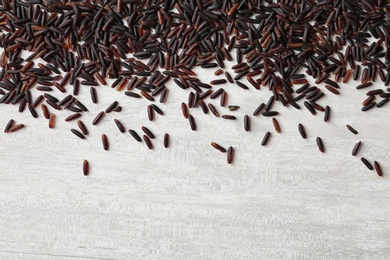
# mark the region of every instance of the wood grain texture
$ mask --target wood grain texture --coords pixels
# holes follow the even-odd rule
[[[82,117],[90,132],[86,140],[80,140],[68,130],[77,127],[76,122],[65,123],[64,118],[69,115],[69,111],[57,112],[57,127],[51,130],[40,112],[39,119],[32,119],[28,113],[18,114],[17,107],[1,105],[0,127],[4,127],[10,118],[26,125],[26,129],[10,134],[0,134],[0,259],[337,259],[387,259],[390,253],[390,216],[389,113],[389,107],[362,113],[359,108],[365,93],[354,90],[355,85],[343,86],[341,95],[335,98],[329,94],[319,103],[333,107],[330,123],[323,123],[322,114],[314,117],[306,110],[285,109],[276,105],[281,114],[278,118],[283,133],[275,133],[271,119],[260,116],[252,117],[252,131],[244,132],[242,116],[251,113],[262,102],[266,102],[270,94],[265,90],[244,91],[233,85],[228,85],[229,103],[242,106],[235,114],[240,120],[230,121],[203,114],[200,109],[189,111],[196,119],[198,130],[193,132],[181,114],[180,104],[189,95],[170,83],[171,92],[166,105],[159,105],[166,115],[156,115],[156,122],[148,122],[146,108],[149,102],[130,98],[107,87],[98,87],[99,104],[93,104],[89,98],[89,88],[81,88],[80,98],[91,110]],[[117,117],[125,126],[141,133],[140,126],[145,125],[157,135],[152,152],[142,143],[138,143],[127,133],[121,134],[113,121]],[[382,178],[367,170],[358,157],[353,157],[350,152],[357,141],[364,142],[359,155],[381,163],[384,173]],[[91,126],[92,118],[116,99],[123,108],[123,113],[109,113],[98,126]],[[226,164],[226,155],[209,146],[212,140],[226,147],[233,146],[236,151],[234,165]],[[110,141],[110,151],[103,151],[100,138],[102,133],[106,133]],[[315,142],[317,135],[324,140],[326,154],[320,153]],[[84,159],[90,160],[90,177],[83,176],[82,165]],[[267,147],[259,145],[266,131],[272,131],[272,136]],[[308,138],[303,140],[298,133],[298,122],[305,126]],[[163,136],[167,131],[171,137],[170,149],[163,148]],[[351,134],[346,128],[348,123],[359,131],[358,135]],[[223,113],[228,112],[227,108],[220,108],[216,100],[211,102]]]

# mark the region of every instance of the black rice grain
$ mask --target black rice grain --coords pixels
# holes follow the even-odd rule
[[[245,115],[244,118],[244,127],[245,131],[250,131],[251,122],[250,121],[250,117],[247,115]]]
[[[141,138],[135,130],[130,129],[128,130],[130,134],[136,141],[141,142],[142,142],[142,139]]]
[[[187,105],[183,102],[181,104],[182,115],[183,113],[184,118],[188,119],[189,113],[188,114],[188,109]]]
[[[226,151],[227,150],[218,144],[214,142],[211,142],[211,146],[213,146],[213,147],[221,152],[225,153]]]
[[[17,131],[25,127],[25,125],[23,124],[17,124],[15,125],[9,129],[8,133],[16,132]]]
[[[118,128],[121,133],[125,133],[126,131],[125,127],[123,125],[118,119],[114,119],[114,121]]]
[[[359,142],[355,144],[352,150],[352,155],[355,156],[356,156],[359,151],[361,147],[362,143],[360,140]]]
[[[89,132],[87,128],[84,123],[80,120],[78,120],[77,123],[78,126],[84,135],[88,135]]]
[[[108,149],[109,151],[109,144],[108,137],[104,134],[102,134],[102,139],[103,149],[107,151]]]
[[[98,102],[97,92],[95,88],[93,87],[91,87],[90,90],[91,99],[93,103],[97,104]]]
[[[363,157],[362,156],[361,160],[366,167],[370,170],[373,170],[373,167],[369,161]]]
[[[99,124],[104,117],[106,113],[104,111],[100,111],[102,112],[99,112],[92,122],[93,125],[95,125]]]
[[[8,133],[10,129],[14,126],[14,121],[12,118],[7,124],[5,128],[4,133]]]
[[[155,116],[154,115],[154,111],[151,106],[152,105],[148,105],[147,108],[147,112],[149,121],[154,121]]]
[[[272,118],[273,125],[275,129],[276,132],[279,133],[281,132],[281,129],[279,123],[276,118]]]
[[[81,115],[81,113],[77,113],[72,115],[71,115],[65,118],[65,121],[68,122],[76,119],[80,117]]]
[[[143,126],[141,128],[142,130],[149,138],[154,139],[155,137],[155,136],[147,127]]]
[[[143,135],[143,139],[148,148],[151,150],[154,148],[153,145],[152,141],[150,139],[147,135]]]
[[[228,164],[232,164],[234,159],[234,148],[230,146],[228,149],[227,154],[227,162]]]
[[[118,105],[119,103],[116,101],[114,101],[110,106],[109,105],[105,111],[105,113],[109,113],[113,111]]]
[[[191,115],[190,114],[188,118],[191,130],[196,131],[197,128],[195,120],[193,116]]]
[[[88,160],[84,160],[83,163],[83,174],[86,176],[88,176],[90,171],[90,168]]]
[[[354,128],[347,124],[346,126],[348,130],[352,132],[353,134],[357,135],[358,133]]]
[[[271,134],[270,132],[267,132],[264,136],[262,140],[261,145],[263,146],[267,145],[268,142],[270,138]]]
[[[54,127],[55,129],[56,121],[56,116],[52,113],[50,113],[49,120],[49,128],[53,129]]]
[[[168,148],[170,144],[170,137],[168,133],[165,133],[164,137],[163,142],[165,148]]]
[[[380,164],[376,161],[374,161],[374,167],[378,175],[378,176],[382,177],[383,175],[383,174]]]
[[[306,131],[303,125],[299,123],[298,126],[298,128],[299,132],[303,139],[306,139],[307,137]]]
[[[326,106],[325,109],[324,118],[324,122],[328,122],[330,118],[331,111],[329,106]]]
[[[322,140],[320,137],[317,137],[316,140],[317,145],[320,151],[320,152],[324,153],[325,152],[325,148]]]
[[[71,129],[71,132],[78,137],[82,139],[85,139],[85,137],[82,133],[75,129]]]

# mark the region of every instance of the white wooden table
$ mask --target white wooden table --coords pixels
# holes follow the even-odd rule
[[[146,110],[147,101],[129,98],[105,85],[98,87],[99,105],[92,104],[89,97],[89,88],[81,88],[80,99],[92,111],[81,117],[91,132],[86,140],[80,140],[68,130],[77,127],[76,122],[66,123],[62,119],[71,114],[68,110],[57,114],[57,127],[51,131],[41,113],[39,119],[33,119],[28,112],[19,115],[15,106],[1,105],[0,126],[2,130],[10,118],[27,125],[25,129],[11,134],[0,133],[0,259],[300,259],[388,259],[390,254],[390,143],[389,106],[363,113],[359,110],[366,91],[355,91],[356,83],[343,85],[341,95],[336,97],[325,89],[326,97],[319,103],[333,107],[330,123],[323,123],[323,113],[314,118],[307,110],[284,109],[279,103],[274,107],[282,114],[278,117],[282,130],[281,134],[275,133],[270,118],[252,116],[252,132],[243,131],[243,115],[252,113],[259,103],[267,101],[270,94],[266,89],[244,91],[233,85],[224,86],[229,94],[229,104],[241,105],[241,109],[234,113],[240,120],[233,121],[218,119],[211,115],[204,115],[199,108],[190,112],[197,119],[198,131],[193,132],[181,114],[180,103],[186,100],[189,93],[170,83],[170,93],[167,104],[159,105],[166,115],[156,117],[156,122],[148,122]],[[149,151],[145,145],[137,143],[128,133],[120,134],[113,121],[116,117],[127,127],[135,129],[140,133],[140,125],[148,126],[157,136],[154,151]],[[106,116],[100,125],[93,127],[91,123],[97,112],[103,110],[116,99],[123,107],[122,113],[112,113]],[[226,147],[232,145],[237,150],[233,166],[226,163],[226,156],[210,146],[212,140]],[[380,178],[361,163],[360,156],[381,162],[385,177]],[[82,175],[82,161],[87,158],[92,166],[89,178]],[[111,146],[109,152],[102,150],[101,133],[107,134]],[[298,122],[304,124],[308,133],[308,140],[301,139],[297,129]],[[317,135],[325,141],[326,154],[320,153],[315,142]],[[353,157],[350,152],[357,141],[362,141],[363,145],[358,157]],[[171,135],[171,148],[165,149],[162,144],[162,137],[166,131]],[[266,131],[273,132],[268,146],[262,147],[260,143]],[[360,131],[355,136],[345,128],[346,123]],[[211,70],[206,79],[216,79]],[[221,113],[230,112],[220,108]]]

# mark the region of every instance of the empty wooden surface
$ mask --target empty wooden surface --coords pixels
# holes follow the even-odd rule
[[[284,109],[279,103],[274,106],[281,114],[278,119],[282,132],[276,134],[270,118],[251,116],[251,132],[245,132],[243,125],[243,115],[251,115],[259,104],[267,101],[270,94],[266,89],[245,91],[231,84],[224,85],[229,94],[228,105],[241,105],[240,109],[233,113],[219,106],[219,99],[211,101],[222,114],[234,114],[239,120],[226,120],[203,114],[200,108],[189,110],[197,122],[197,131],[191,131],[188,121],[182,116],[181,103],[186,100],[189,93],[170,83],[170,94],[166,105],[156,104],[165,112],[165,116],[156,115],[155,122],[148,122],[146,106],[151,103],[144,99],[135,99],[104,86],[98,87],[99,103],[93,104],[89,96],[89,88],[81,88],[80,98],[91,110],[81,117],[90,132],[85,141],[70,133],[70,128],[77,128],[77,122],[63,122],[70,112],[49,110],[57,115],[56,129],[51,129],[39,109],[39,119],[33,119],[28,112],[19,114],[16,106],[1,105],[0,127],[4,127],[11,118],[26,125],[25,129],[11,134],[0,133],[0,259],[388,259],[390,252],[390,191],[389,106],[362,113],[360,108],[366,92],[354,90],[356,84],[342,85],[340,97],[328,92],[320,104],[329,104],[333,108],[330,122],[323,123],[323,112],[314,117],[306,110]],[[137,143],[128,132],[121,133],[113,121],[118,118],[127,129],[131,128],[142,134],[140,127],[144,125],[155,133],[154,150],[149,150],[144,143]],[[98,126],[92,126],[92,119],[116,99],[123,108],[122,113],[112,112],[107,115]],[[385,175],[379,178],[374,171],[369,171],[360,161],[361,156],[381,163]],[[225,147],[234,146],[235,158],[233,165],[226,164],[226,153],[221,153],[209,144],[213,141]],[[104,151],[100,139],[103,132],[110,139],[110,151]],[[350,152],[357,141],[363,142],[359,156],[353,157]],[[90,176],[84,176],[82,168],[84,159],[90,161]],[[316,136],[322,137],[326,152],[320,153],[316,144]],[[259,145],[266,131],[272,132],[268,146]],[[298,123],[303,123],[307,132],[307,139],[302,139],[298,130]],[[163,148],[163,135],[170,133],[170,149]],[[346,129],[346,124],[353,126],[360,134],[354,135]],[[209,79],[220,78],[210,72]]]

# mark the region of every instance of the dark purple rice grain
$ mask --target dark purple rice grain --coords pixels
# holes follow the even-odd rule
[[[34,118],[38,118],[38,114],[35,109],[35,108],[30,105],[28,105],[28,108],[31,114]]]
[[[25,125],[23,124],[17,124],[13,126],[9,129],[8,133],[16,132],[17,131],[25,127]]]
[[[93,87],[91,87],[90,90],[91,99],[94,104],[97,104],[98,102],[97,92],[95,88]]]
[[[104,111],[100,111],[102,112],[99,112],[92,122],[93,125],[95,125],[99,124],[106,114]]]
[[[89,133],[87,128],[84,123],[80,120],[78,120],[77,123],[78,126],[84,135],[88,135],[88,133]]]
[[[131,97],[138,98],[142,98],[140,97],[142,96],[137,93],[132,92],[130,91],[126,91],[124,94]]]
[[[82,133],[75,129],[71,129],[71,132],[78,137],[82,139],[85,139],[85,137]]]
[[[378,175],[378,176],[382,177],[383,175],[383,174],[380,164],[376,161],[374,161],[374,167]]]
[[[108,107],[107,108],[105,111],[105,113],[109,113],[113,111],[118,105],[119,103],[116,101],[115,101]]]
[[[183,102],[181,104],[182,115],[183,113],[184,118],[188,119],[189,113],[188,114],[188,109],[187,105]]]
[[[324,118],[324,122],[328,122],[330,118],[331,112],[330,108],[331,107],[327,106],[325,108]]]
[[[90,168],[88,160],[84,160],[83,163],[83,172],[84,176],[88,176],[90,171]]]
[[[309,88],[310,86],[310,84],[306,83],[308,84],[305,84],[301,87],[296,90],[295,93],[299,94],[303,92]]]
[[[340,94],[339,93],[339,91],[331,86],[329,85],[325,85],[325,89],[326,88],[331,92],[336,95]]]
[[[8,133],[10,129],[14,126],[14,122],[15,122],[12,118],[7,124],[5,128],[4,133]]]
[[[125,133],[126,131],[125,127],[123,125],[118,119],[114,119],[114,121],[121,133]]]
[[[144,90],[140,90],[142,91],[140,92],[142,96],[143,96],[150,101],[154,101],[154,98],[146,92]]]
[[[141,128],[142,130],[149,138],[154,139],[155,137],[155,136],[147,127],[143,126]]]
[[[203,100],[199,100],[199,105],[201,108],[204,114],[208,114],[208,108],[206,104],[205,104]]]
[[[55,129],[56,121],[56,116],[52,113],[50,113],[49,120],[49,128],[53,129],[54,127]]]
[[[82,115],[80,113],[76,113],[76,114],[71,115],[65,118],[65,121],[68,122],[76,119],[80,117]]]
[[[215,117],[220,117],[220,115],[216,108],[210,103],[208,103],[208,107]]]
[[[152,141],[150,139],[147,135],[143,135],[143,139],[148,148],[151,150],[154,148],[153,145]]]
[[[236,119],[236,117],[232,115],[222,115],[222,117],[223,119],[234,120]]]
[[[188,118],[190,126],[190,127],[192,131],[196,131],[197,128],[195,120],[193,116],[191,115],[190,114]]]
[[[103,149],[107,151],[108,149],[109,151],[109,144],[108,137],[104,134],[102,134],[102,139]]]
[[[188,98],[188,108],[192,108],[194,103],[195,94],[192,92],[190,92]]]
[[[314,109],[318,111],[323,112],[325,111],[325,108],[318,104],[314,102],[312,102],[311,105]]]
[[[298,128],[299,132],[303,139],[306,139],[307,137],[306,131],[303,125],[299,123],[298,126]]]
[[[153,104],[151,104],[151,108],[155,111],[160,115],[164,115],[164,113],[157,105]]]
[[[60,101],[58,99],[47,93],[45,93],[44,96],[46,99],[46,100],[50,101],[54,103],[58,103]]]
[[[325,148],[322,140],[320,137],[317,137],[316,140],[317,145],[320,151],[320,152],[324,153],[325,152]]]
[[[50,115],[50,113],[46,105],[45,104],[41,104],[41,108],[44,116],[46,119],[49,119]]]
[[[225,153],[226,151],[227,150],[218,144],[214,142],[211,142],[211,146],[213,146],[213,147],[221,152]]]
[[[76,106],[78,106],[82,111],[87,112],[88,112],[88,110],[79,100],[75,100],[74,102]]]
[[[267,145],[268,142],[270,138],[271,134],[270,132],[267,132],[264,136],[262,140],[261,145],[263,146]]]
[[[222,74],[223,72],[223,70],[219,69],[215,71],[214,74],[215,75],[217,76]]]
[[[356,89],[361,89],[372,86],[374,84],[371,82],[368,82],[361,84],[356,87]]]
[[[62,110],[62,108],[58,105],[52,101],[48,99],[46,99],[46,103],[52,107],[57,110]]]
[[[241,107],[239,106],[233,105],[229,105],[228,107],[229,111],[235,111],[239,109]]]
[[[363,111],[364,112],[369,110],[375,106],[377,104],[374,102],[372,102],[366,105],[367,106],[362,107],[361,111]]]
[[[274,103],[275,99],[275,97],[273,96],[271,96],[268,101],[265,107],[265,111],[267,111],[271,110],[272,107]]]
[[[248,90],[249,88],[249,87],[245,85],[245,84],[237,80],[236,81],[237,86],[238,86],[243,89]]]
[[[279,124],[276,118],[272,118],[273,125],[275,129],[276,132],[279,133],[281,132],[281,129]]]
[[[366,167],[370,170],[373,170],[374,169],[370,162],[366,159],[363,157],[362,156],[361,160]]]
[[[50,87],[44,86],[37,86],[36,89],[40,91],[52,91],[54,90]]]
[[[234,81],[230,74],[228,73],[230,72],[225,72],[225,76],[228,82],[230,83],[234,83]]]
[[[136,141],[141,142],[142,142],[142,141],[141,137],[137,134],[137,132],[131,129],[128,130],[129,132]]]
[[[224,91],[225,90],[221,88],[219,89],[210,95],[210,99],[214,99],[221,95]]]
[[[360,67],[358,64],[354,70],[353,74],[353,78],[356,82],[359,78],[360,76]]]
[[[168,133],[165,133],[163,143],[165,148],[168,148],[170,143],[170,137]]]
[[[147,108],[147,112],[149,121],[154,121],[154,111],[150,105],[148,105]]]
[[[329,85],[334,88],[339,89],[340,87],[337,82],[333,81],[329,79],[325,79],[324,82],[325,83]]]
[[[228,149],[227,154],[227,162],[228,164],[232,164],[234,159],[234,148],[230,146]]]
[[[44,99],[45,98],[41,95],[39,96],[33,101],[32,106],[32,107],[36,108],[40,103],[41,105],[41,103]]]
[[[352,150],[352,155],[355,156],[356,156],[359,151],[361,147],[362,143],[360,140],[359,142],[355,144]]]
[[[225,79],[216,79],[218,80],[214,80],[210,81],[210,84],[213,85],[218,85],[227,83],[227,80]]]
[[[384,98],[384,99],[379,102],[378,102],[376,106],[379,108],[386,104],[388,101],[389,103],[390,98]]]
[[[346,126],[348,130],[352,132],[353,134],[357,135],[358,133],[354,128],[347,124]]]
[[[244,118],[244,130],[246,131],[250,131],[251,122],[250,121],[250,117],[247,115],[245,115]]]
[[[262,112],[262,115],[266,117],[269,117],[278,115],[280,113],[277,111],[264,111],[266,112]]]
[[[228,98],[227,92],[224,91],[221,95],[220,104],[221,107],[225,107],[227,103],[227,96]]]
[[[253,116],[256,116],[261,113],[263,109],[264,109],[266,105],[263,103],[261,103],[255,110],[253,113]]]

